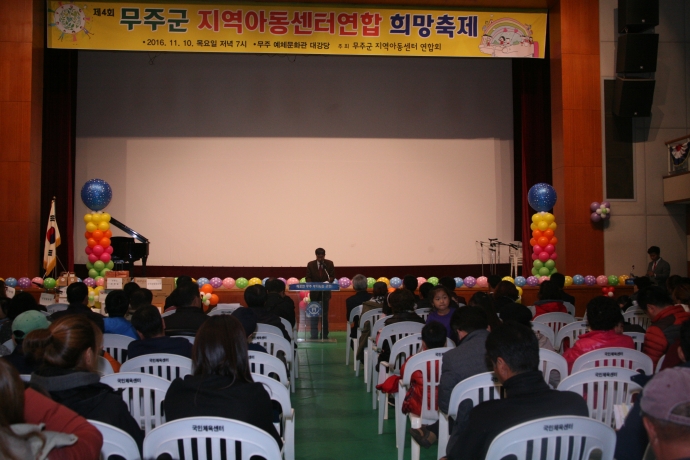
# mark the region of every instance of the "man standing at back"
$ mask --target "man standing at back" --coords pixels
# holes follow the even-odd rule
[[[666,285],[666,281],[670,275],[670,264],[660,257],[660,248],[656,246],[653,246],[648,249],[648,254],[650,258],[647,271],[647,276],[659,286],[665,289]]]
[[[637,300],[639,307],[646,311],[651,320],[651,325],[646,329],[643,347],[643,352],[651,358],[655,368],[660,358],[665,355],[671,345],[679,341],[680,335],[680,326],[685,320],[690,319],[690,313],[686,312],[681,305],[674,305],[672,300],[663,287],[653,286],[639,291]]]
[[[331,283],[335,277],[335,270],[333,261],[325,259],[325,251],[322,247],[315,250],[316,260],[310,261],[307,266],[307,272],[305,278],[306,282],[321,283],[326,282]],[[328,328],[328,310],[331,293],[327,291],[323,292],[315,291],[310,291],[310,299],[313,301],[322,301],[322,315],[323,319],[322,332],[322,339],[327,339],[329,331]],[[311,318],[311,339],[318,339],[318,317]]]

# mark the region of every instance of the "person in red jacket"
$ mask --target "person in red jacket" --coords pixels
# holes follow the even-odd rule
[[[664,288],[653,286],[639,291],[637,300],[640,307],[646,311],[652,322],[646,332],[642,351],[651,358],[655,367],[660,358],[665,355],[670,346],[678,342],[681,324],[690,318],[690,313],[686,312],[681,305],[673,305],[673,301]]]
[[[546,313],[559,312],[567,313],[567,309],[560,298],[560,292],[556,285],[552,282],[547,280],[541,283],[538,295],[539,301],[535,302],[535,311],[534,318]]]
[[[587,306],[587,320],[591,331],[581,335],[571,348],[565,351],[563,355],[568,364],[568,372],[571,372],[573,364],[580,356],[597,349],[615,347],[634,349],[634,342],[632,338],[616,331],[615,328],[624,321],[620,308],[614,299],[609,297],[599,296],[591,300]]]

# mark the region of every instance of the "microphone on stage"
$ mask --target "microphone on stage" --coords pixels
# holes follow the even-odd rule
[[[326,274],[327,274],[328,278],[328,282],[330,283],[330,275],[327,270],[325,264],[322,264],[323,269]]]

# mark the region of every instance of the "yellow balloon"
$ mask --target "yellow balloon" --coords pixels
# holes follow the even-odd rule
[[[521,303],[521,299],[523,292],[523,291],[522,287],[516,286],[516,288],[518,292],[520,297],[517,302],[517,303]]]
[[[541,219],[541,217],[539,213],[536,213],[532,215],[532,222],[534,223],[538,223]]]
[[[376,280],[379,282],[383,282],[387,285],[389,286],[390,284],[390,282],[388,278],[384,277],[380,277],[380,278]]]
[[[549,224],[555,221],[555,217],[553,214],[546,212],[543,217],[543,221],[544,219]]]
[[[84,222],[87,223],[91,222],[92,217],[90,213],[88,213],[84,215]]]
[[[88,232],[92,232],[98,229],[98,228],[95,223],[89,222],[86,225],[86,231]]]
[[[98,229],[104,232],[110,229],[110,225],[108,222],[102,221],[98,224]]]
[[[537,225],[537,226],[540,231],[544,231],[548,229],[549,228],[549,224],[545,221],[541,220]],[[551,224],[554,225],[556,224]]]
[[[564,285],[567,286],[571,286],[573,283],[573,278],[569,276],[565,276],[565,280]]]
[[[92,215],[91,222],[98,224],[101,220],[101,215],[97,213],[93,213]]]
[[[557,229],[557,224],[554,222],[553,222],[548,225],[548,228],[554,231]]]
[[[630,278],[629,277],[628,275],[622,275],[618,277],[619,283],[621,285],[625,285],[626,280]]]
[[[110,222],[111,218],[111,216],[109,213],[105,212],[101,214],[101,221],[106,222]]]
[[[530,224],[531,231],[532,230],[536,230],[538,228],[536,224],[534,223]]]
[[[96,287],[92,289],[97,293],[99,293],[103,290],[103,286],[96,286]]]
[[[253,277],[248,281],[248,285],[250,286],[253,285],[260,284],[262,283],[261,279],[257,278],[258,277]]]
[[[508,281],[514,284],[514,280],[513,278],[509,276],[506,276],[502,278],[502,281]]]

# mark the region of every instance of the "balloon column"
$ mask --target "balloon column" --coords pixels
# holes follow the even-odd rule
[[[87,267],[90,279],[87,285],[92,284],[99,287],[103,286],[103,278],[107,272],[113,269],[114,265],[111,259],[113,249],[111,245],[110,214],[101,211],[108,205],[112,197],[112,190],[106,182],[99,179],[91,179],[84,184],[81,191],[82,202],[93,212],[84,214],[86,246],[85,251],[88,257]]]
[[[531,187],[528,193],[528,201],[531,207],[537,211],[532,217],[532,236],[530,243],[533,249],[532,258],[533,262],[532,275],[536,277],[549,276],[557,272],[555,260],[557,259],[557,254],[555,248],[558,241],[555,235],[555,231],[557,227],[555,220],[555,216],[549,212],[554,206],[557,200],[557,195],[554,189],[549,184],[543,183],[539,183]]]

